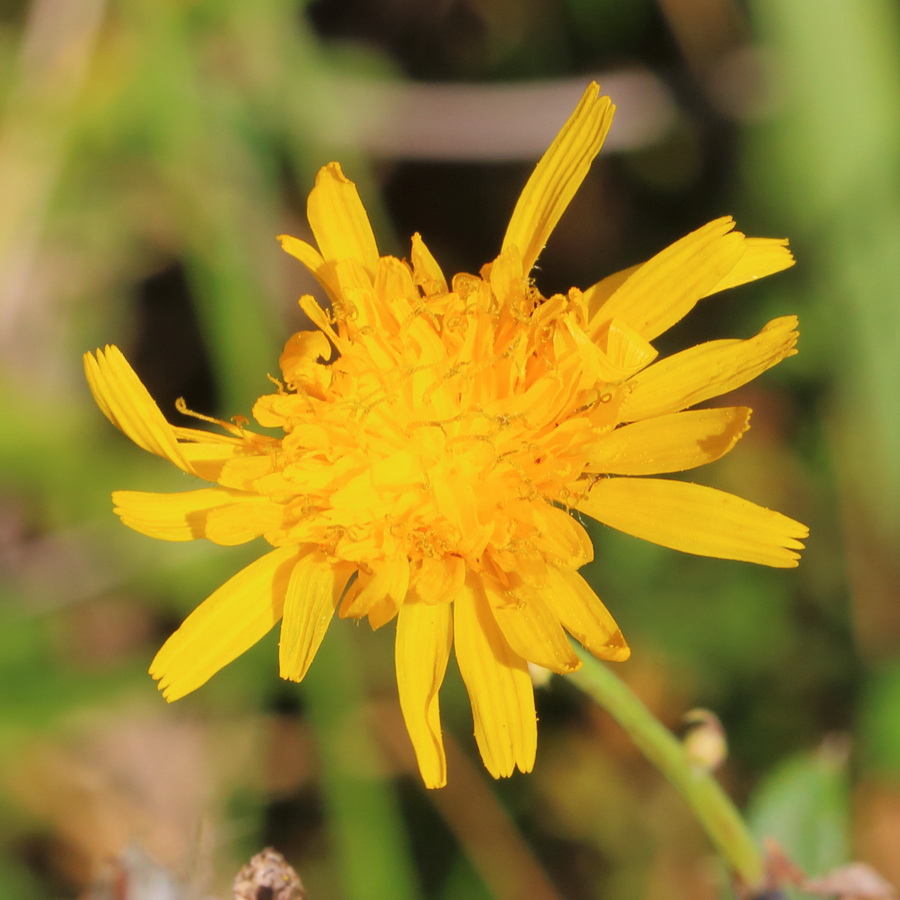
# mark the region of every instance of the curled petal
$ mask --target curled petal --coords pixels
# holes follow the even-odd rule
[[[182,453],[173,429],[117,346],[109,345],[103,351],[99,350],[95,354],[85,353],[84,358],[86,378],[96,402],[108,419],[141,448],[167,459],[186,472],[192,473],[193,469]]]
[[[248,448],[237,441],[231,444],[212,443],[182,444],[180,449],[199,478],[218,483],[224,487],[240,491],[254,491],[257,480],[272,475],[275,470],[273,456],[265,452],[259,453],[248,452]]]
[[[794,264],[794,259],[788,247],[787,239],[746,238],[744,243],[745,251],[735,266],[706,296],[753,281],[789,268]]]
[[[331,271],[331,266],[327,264],[320,253],[312,246],[306,242],[287,234],[282,234],[277,238],[285,251],[300,261],[310,272],[329,295],[330,298],[335,296],[335,288]]]
[[[533,512],[539,532],[532,540],[543,556],[548,557],[561,566],[572,568],[580,568],[593,560],[594,550],[590,537],[582,525],[564,510],[550,505],[535,506]]]
[[[411,257],[415,281],[422,289],[426,297],[446,293],[448,289],[447,281],[439,265],[422,239],[418,232],[412,236]]]
[[[348,593],[340,612],[341,618],[359,618],[370,613],[384,603],[385,607],[376,618],[381,624],[393,617],[405,598],[409,587],[410,577],[410,565],[408,557],[404,555],[398,555],[387,559],[375,565],[374,572],[370,575],[360,575],[354,586]],[[389,616],[385,621],[380,621],[383,615]]]
[[[648,341],[661,334],[686,315],[701,297],[709,293],[734,269],[744,252],[744,235],[733,230],[735,222],[728,216],[714,221],[682,238],[636,268],[596,311],[595,319],[602,322],[616,317],[626,322]],[[590,288],[586,293],[589,305],[596,305]]]
[[[647,340],[652,340],[684,317],[698,301],[713,294],[786,269],[795,263],[784,239],[746,238],[742,233],[733,231],[734,221],[728,216],[713,221],[676,242],[645,262],[609,276],[586,290],[583,294],[591,316],[589,331],[596,333],[604,323],[615,317],[626,321]]]
[[[796,568],[808,529],[803,525],[781,514],[717,489],[685,482],[644,478],[610,478],[598,480],[587,497],[576,505],[579,510],[597,520],[630,535],[680,551],[719,558],[740,560],[781,568]]]

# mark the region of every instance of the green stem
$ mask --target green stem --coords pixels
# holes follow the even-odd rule
[[[579,671],[567,677],[608,712],[628,733],[641,752],[663,773],[689,804],[710,839],[740,882],[747,888],[759,887],[763,880],[764,866],[762,856],[746,825],[730,799],[710,773],[698,770],[688,759],[681,744],[669,730],[665,728],[636,695],[605,665],[580,648],[575,648],[584,665]]]

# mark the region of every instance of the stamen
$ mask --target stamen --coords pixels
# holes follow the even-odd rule
[[[243,425],[246,425],[248,420],[243,417],[235,417],[235,419],[241,419],[241,425],[233,424],[189,409],[186,405],[184,398],[178,398],[175,402],[176,410],[182,414],[205,422],[219,426],[228,432],[238,437],[242,437],[244,433]]]

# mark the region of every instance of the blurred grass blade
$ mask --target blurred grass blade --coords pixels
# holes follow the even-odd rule
[[[381,754],[365,718],[364,675],[350,622],[338,621],[329,631],[318,652],[316,664],[303,683],[304,695],[319,744],[325,800],[336,860],[346,900],[374,900],[379,897],[394,900],[416,900],[420,896],[396,795],[383,773]]]
[[[803,316],[806,360],[835,395],[830,433],[836,445],[836,471],[848,521],[844,526],[851,549],[857,593],[865,599],[884,596],[883,611],[869,607],[858,616],[864,642],[881,649],[894,650],[898,633],[893,600],[896,581],[896,546],[900,536],[900,423],[896,401],[897,379],[896,348],[900,342],[900,308],[895,295],[900,278],[900,91],[900,11],[890,0],[850,3],[839,0],[756,0],[752,7],[777,66],[773,71],[773,97],[779,104],[779,115],[762,131],[750,177],[758,198],[767,203],[798,251],[798,274],[809,290]]]

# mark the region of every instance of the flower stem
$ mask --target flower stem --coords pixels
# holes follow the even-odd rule
[[[699,771],[688,759],[681,744],[669,730],[665,728],[636,695],[608,667],[577,646],[577,652],[583,663],[580,670],[567,677],[608,712],[628,733],[641,752],[663,773],[689,804],[706,833],[743,887],[751,889],[760,887],[764,876],[764,863],[759,850],[740,814],[719,784],[708,771]]]

